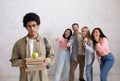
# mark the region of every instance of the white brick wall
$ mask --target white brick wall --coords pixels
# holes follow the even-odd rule
[[[11,67],[9,61],[11,55],[12,47],[16,40],[17,40],[27,34],[25,28],[23,28],[22,21],[24,14],[26,14],[28,12],[35,12],[40,15],[41,21],[40,30],[39,30],[41,35],[48,37],[52,43],[54,48],[55,48],[56,57],[57,59],[58,48],[57,50],[58,46],[56,42],[55,43],[55,39],[57,36],[61,36],[66,28],[70,27],[71,29],[71,25],[75,22],[79,23],[80,27],[87,25],[91,30],[91,32],[94,27],[100,27],[107,36],[109,39],[110,47],[114,54],[116,59],[115,64],[111,72],[111,73],[115,74],[120,73],[119,66],[120,68],[120,60],[119,62],[120,57],[120,53],[119,49],[120,47],[119,43],[120,37],[120,23],[119,25],[120,17],[120,1],[118,0],[0,0],[0,53],[1,51],[0,58],[0,76],[6,76],[4,75],[11,76],[17,75],[19,74],[19,70],[20,69]],[[97,74],[99,73],[99,67],[97,61],[95,61],[94,66],[94,73]],[[57,64],[57,60],[56,58],[56,62],[54,66],[53,65],[49,71],[49,73],[55,73],[56,68]]]

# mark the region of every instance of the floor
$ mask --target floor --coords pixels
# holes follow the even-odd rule
[[[0,76],[0,81],[18,81],[18,77],[15,77],[11,76],[13,77],[9,76],[2,76],[4,77]],[[116,74],[112,75],[113,74],[109,75],[108,80],[109,81],[120,81],[120,74]],[[94,75],[93,79],[94,78],[93,80],[96,81],[101,81],[99,79],[99,75]],[[50,75],[49,77],[49,81],[54,81],[54,76]],[[75,81],[79,81],[78,78],[78,76],[75,76]],[[63,78],[62,80],[63,77],[61,77],[61,81],[63,81]]]

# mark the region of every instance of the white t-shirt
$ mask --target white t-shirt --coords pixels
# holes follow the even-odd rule
[[[30,57],[32,57],[33,51],[33,44],[35,40],[33,39],[28,38],[30,39],[28,39],[29,43],[30,53]]]

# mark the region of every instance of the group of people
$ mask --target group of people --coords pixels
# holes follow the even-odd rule
[[[84,72],[84,68],[86,67],[85,71],[86,77],[86,81],[93,81],[93,65],[95,57],[95,53],[98,61],[100,65],[100,80],[103,81],[107,81],[108,72],[109,72],[114,63],[114,57],[109,48],[108,45],[107,37],[106,37],[100,28],[94,28],[92,32],[92,34],[90,34],[90,31],[88,27],[86,26],[85,26],[81,28],[81,33],[79,30],[79,25],[76,23],[75,22],[72,26],[73,32],[74,30],[73,34],[71,34],[72,30],[68,28],[69,29],[66,29],[62,37],[57,38],[57,41],[59,41],[59,61],[58,66],[55,77],[55,81],[60,81],[60,77],[62,70],[64,64],[64,81],[74,81],[74,75],[77,65],[79,65],[79,81],[85,81],[84,77],[83,76]]]
[[[60,76],[63,68],[64,66],[64,81],[74,81],[74,73],[76,69],[77,65],[79,65],[79,80],[81,81],[85,81],[84,77],[83,77],[85,65],[86,67],[85,73],[86,75],[86,80],[89,81],[93,81],[93,65],[95,57],[95,51],[97,56],[98,61],[100,64],[100,77],[101,81],[107,81],[107,77],[108,73],[110,70],[114,62],[114,58],[108,46],[108,43],[107,38],[104,34],[100,28],[97,28],[93,29],[92,34],[90,34],[90,31],[88,27],[86,26],[85,26],[81,28],[81,33],[79,30],[79,25],[76,23],[75,22],[72,26],[73,31],[74,31],[72,35],[72,30],[68,28],[68,29],[65,30],[62,37],[57,38],[57,40],[59,43],[59,61],[58,66],[55,77],[55,81],[60,81]]]
[[[74,74],[77,67],[79,64],[79,81],[85,81],[84,76],[84,68],[86,67],[85,71],[86,77],[86,81],[93,81],[93,65],[95,57],[95,53],[98,61],[100,65],[100,81],[107,81],[107,78],[108,74],[114,63],[114,57],[112,53],[109,48],[108,43],[108,39],[104,34],[100,28],[94,28],[91,34],[89,28],[86,26],[85,26],[81,28],[81,33],[79,30],[80,28],[78,24],[77,23],[73,23],[72,26],[72,31],[70,28],[66,29],[61,37],[57,37],[56,41],[60,42],[59,43],[59,58],[57,70],[55,76],[55,81],[60,81],[60,79],[63,67],[64,67],[64,81],[74,81],[75,74]],[[48,81],[47,72],[47,68],[43,69],[45,70],[29,72],[25,72],[25,67],[24,69],[25,63],[25,58],[32,57],[32,53],[34,52],[38,52],[39,56],[40,57],[44,57],[46,66],[48,65],[52,65],[55,61],[55,54],[51,44],[49,40],[47,40],[47,45],[49,49],[49,51],[47,57],[46,56],[46,49],[45,42],[42,36],[39,35],[38,31],[40,23],[40,19],[38,15],[35,13],[27,13],[23,18],[23,25],[28,32],[28,34],[24,37],[17,41],[14,45],[11,58],[10,61],[13,67],[20,67],[20,76],[19,81]],[[72,32],[73,29],[73,34]]]

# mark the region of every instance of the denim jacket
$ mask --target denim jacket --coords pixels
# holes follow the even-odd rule
[[[26,36],[22,38],[16,42],[13,48],[12,55],[10,59],[11,65],[14,67],[19,67],[20,69],[20,74],[19,81],[29,81],[28,78],[28,73],[26,73],[23,66],[22,65],[22,60],[26,58],[30,57],[30,53],[28,43],[27,36]],[[42,37],[38,35],[38,37],[37,37],[35,42],[34,43],[34,51],[37,52],[38,52],[40,58],[41,57],[46,57],[46,51],[43,38]],[[34,72],[36,77],[33,79],[36,79],[32,81],[48,81],[47,70],[48,69],[45,69],[41,71],[36,71]],[[53,64],[55,60],[55,56],[54,51],[49,41],[48,44],[50,50],[50,54],[48,58],[50,59],[49,63],[47,64]]]
[[[94,52],[92,40],[89,40],[86,46],[85,47],[85,53],[84,51],[85,55],[85,64],[87,65],[91,64],[95,57]]]
[[[79,48],[78,44],[77,35],[75,34],[73,34],[70,38],[69,42],[71,43],[71,47],[72,47],[70,51],[72,52],[70,52],[71,54],[71,58],[75,61],[77,61],[78,55],[78,48]],[[80,34],[81,34],[81,33],[80,32]]]

